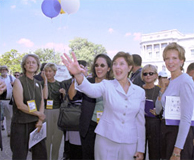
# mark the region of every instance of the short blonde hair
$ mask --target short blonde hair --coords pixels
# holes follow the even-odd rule
[[[39,58],[36,54],[28,54],[26,55],[22,58],[21,66],[22,70],[22,71],[25,75],[26,74],[26,70],[24,66],[25,66],[27,58],[29,57],[33,57],[36,61],[38,66],[36,72],[35,70],[35,75],[37,73],[40,67],[40,63]]]
[[[144,71],[150,68],[152,71],[153,69],[153,71],[157,76],[158,78],[158,74],[156,66],[155,66],[151,64],[148,64],[144,66],[141,71],[141,78],[143,81],[143,75]],[[157,79],[157,78],[156,77],[156,79]]]
[[[171,50],[175,50],[178,51],[178,55],[180,60],[183,60],[183,65],[181,66],[181,70],[183,70],[184,63],[186,59],[185,56],[185,49],[181,46],[175,42],[171,43],[165,47],[165,48],[163,52],[163,59],[165,62],[166,56],[167,51]]]
[[[44,70],[48,68],[52,68],[51,69],[56,72],[57,71],[57,67],[56,64],[52,63],[47,63],[44,67],[43,71]]]

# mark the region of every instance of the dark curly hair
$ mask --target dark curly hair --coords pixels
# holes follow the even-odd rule
[[[95,69],[95,64],[98,58],[100,58],[100,57],[105,59],[107,63],[107,64],[110,69],[107,73],[106,79],[107,78],[108,79],[113,79],[112,64],[112,62],[109,56],[105,54],[98,54],[94,59],[91,69],[92,75],[93,77],[97,77],[97,75]]]

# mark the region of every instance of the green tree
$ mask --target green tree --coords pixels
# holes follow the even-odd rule
[[[77,59],[87,60],[85,61],[87,61],[89,65],[93,62],[94,58],[97,54],[107,54],[106,49],[101,45],[95,44],[91,42],[90,43],[87,39],[79,38],[75,38],[75,39],[70,41],[69,47],[71,48],[71,51],[74,51],[77,57]]]
[[[16,71],[21,72],[21,63],[22,57],[26,54],[24,53],[22,54],[18,53],[18,51],[14,49],[10,50],[12,51],[7,52],[0,56],[0,65],[3,66],[1,65],[6,65],[9,69],[11,73],[16,72]]]
[[[57,65],[60,64],[61,60],[60,55],[61,54],[57,52],[57,54],[53,49],[49,49],[48,48],[44,49],[37,49],[34,53],[39,56],[39,58],[41,63],[46,63],[51,62],[57,64]]]

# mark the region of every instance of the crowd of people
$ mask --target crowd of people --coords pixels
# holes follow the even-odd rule
[[[77,60],[75,53],[72,52],[72,59],[65,53],[61,58],[63,63],[67,68],[73,78],[60,82],[55,79],[57,68],[56,64],[52,63],[44,63],[41,65],[38,57],[34,54],[28,54],[23,57],[21,65],[22,73],[15,71],[14,76],[8,75],[9,70],[6,65],[0,67],[1,76],[0,83],[0,97],[1,113],[0,117],[3,122],[4,115],[6,118],[6,126],[7,136],[10,137],[10,145],[13,160],[27,158],[29,134],[36,128],[40,131],[44,122],[46,122],[46,138],[39,142],[30,149],[32,153],[32,159],[58,160],[61,143],[64,143],[64,147],[63,160],[79,159],[102,160],[123,160],[130,159],[143,160],[147,157],[151,160],[189,160],[194,158],[194,128],[191,126],[194,106],[193,96],[194,94],[194,63],[190,64],[187,69],[187,73],[182,72],[185,60],[185,51],[183,47],[176,43],[171,43],[163,50],[163,59],[170,74],[169,76],[165,70],[158,72],[157,67],[149,63],[142,68],[142,59],[140,55],[123,52],[119,52],[114,56],[112,60],[105,54],[100,54],[95,57],[91,69],[91,75],[88,77],[88,69],[86,60]],[[81,112],[79,126],[79,130],[75,131],[63,131],[58,128],[57,123],[61,103],[67,99],[71,103],[81,106]],[[175,109],[179,110],[180,118],[169,121],[167,114],[168,110],[167,102],[167,98],[179,98],[179,106]],[[0,148],[3,149],[2,140],[0,137]],[[64,142],[61,141],[64,135]]]

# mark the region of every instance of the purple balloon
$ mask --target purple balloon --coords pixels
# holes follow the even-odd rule
[[[61,5],[59,1],[57,0],[44,0],[41,6],[42,12],[43,12],[45,16],[52,18],[58,16],[59,12],[60,14],[61,9]]]

